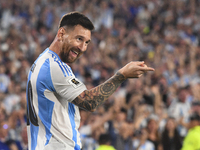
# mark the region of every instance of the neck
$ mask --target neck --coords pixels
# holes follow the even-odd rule
[[[51,44],[49,48],[51,50],[54,52],[59,55],[60,51],[60,44],[58,39],[56,37],[53,42]]]

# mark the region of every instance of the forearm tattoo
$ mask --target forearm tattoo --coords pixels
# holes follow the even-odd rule
[[[71,102],[78,106],[89,111],[93,111],[106,100],[107,100],[108,97],[113,94],[122,82],[126,80],[126,79],[123,75],[118,72],[116,74],[105,82],[98,86],[90,90],[88,90],[84,91],[84,94],[80,95],[74,100]]]

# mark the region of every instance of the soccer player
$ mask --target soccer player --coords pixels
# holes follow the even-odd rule
[[[81,147],[80,135],[78,131],[80,120],[79,107],[89,111],[94,111],[100,105],[118,88],[120,84],[128,78],[138,78],[145,72],[150,71],[154,71],[154,69],[145,65],[144,62],[130,62],[109,79],[100,85],[90,90],[87,90],[85,85],[74,76],[73,72],[68,64],[72,63],[75,61],[86,51],[87,47],[91,40],[91,32],[94,28],[93,24],[87,17],[80,13],[76,12],[72,12],[65,15],[61,18],[58,31],[54,40],[51,44],[37,59],[33,64],[28,75],[27,88],[27,126],[28,134],[29,150],[80,150],[82,146]]]

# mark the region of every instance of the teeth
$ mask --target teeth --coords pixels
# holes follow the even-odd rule
[[[78,52],[72,50],[74,53],[78,55]]]

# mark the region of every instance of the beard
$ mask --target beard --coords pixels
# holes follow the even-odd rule
[[[72,63],[76,61],[79,57],[79,55],[76,56],[78,57],[74,57],[70,56],[70,52],[73,50],[76,50],[77,51],[75,47],[70,48],[68,47],[64,47],[64,45],[60,52],[60,56],[61,60],[65,63]]]
[[[63,62],[66,63],[70,63],[68,60],[69,54],[64,52],[63,49],[60,53],[60,57]]]

